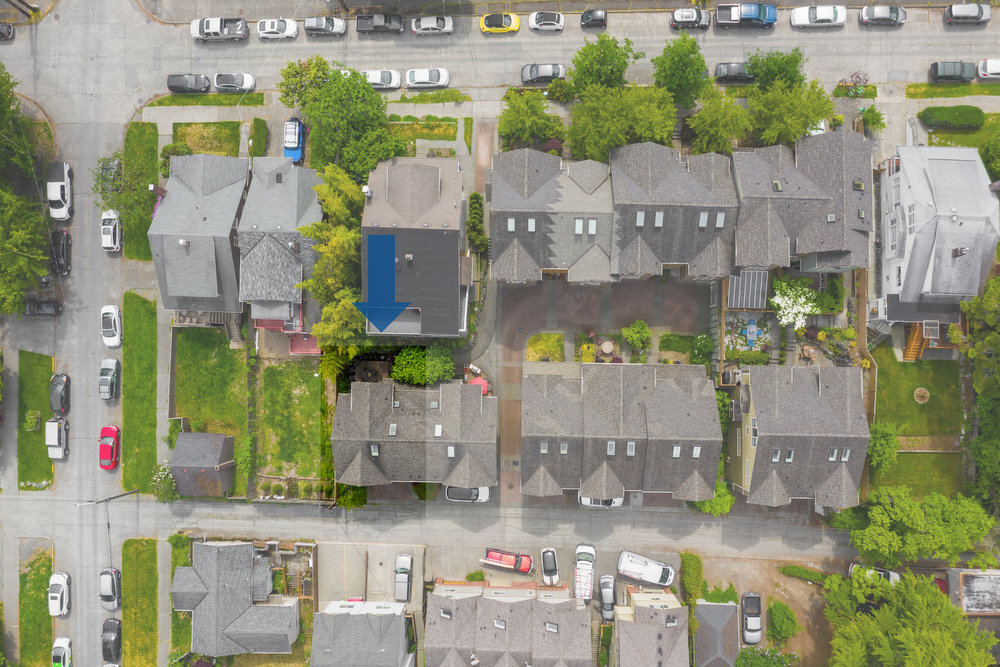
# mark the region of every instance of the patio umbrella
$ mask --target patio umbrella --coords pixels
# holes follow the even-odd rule
[[[470,380],[470,384],[477,385],[481,385],[483,395],[487,394],[488,384],[486,379],[482,377],[477,377]]]

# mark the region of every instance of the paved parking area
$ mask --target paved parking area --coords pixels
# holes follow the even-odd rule
[[[411,554],[414,558],[410,600],[407,606],[408,613],[417,610],[422,604],[422,582],[426,579],[424,571],[425,545],[372,544],[368,543],[337,543],[319,542],[317,546],[316,570],[317,586],[317,609],[323,609],[329,602],[359,598],[369,601],[393,601],[393,586],[396,554],[405,553]]]

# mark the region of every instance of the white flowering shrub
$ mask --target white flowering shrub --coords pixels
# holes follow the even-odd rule
[[[786,326],[790,325],[797,329],[804,327],[806,323],[806,317],[811,314],[816,314],[820,312],[817,300],[817,292],[809,287],[807,279],[802,278],[794,280],[785,279],[781,280],[776,279],[773,283],[773,289],[774,293],[770,301],[781,326]]]
[[[176,483],[168,466],[164,464],[159,464],[154,470],[152,478],[152,486],[154,495],[159,502],[172,502],[179,498],[176,488]]]

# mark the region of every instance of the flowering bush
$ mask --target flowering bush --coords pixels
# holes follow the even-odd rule
[[[866,358],[862,358],[859,363],[860,366],[865,369],[869,369],[871,367],[871,363],[869,359]]]
[[[176,483],[169,468],[166,464],[160,464],[154,470],[152,481],[152,490],[158,502],[172,502],[179,498],[176,488]]]
[[[826,340],[827,336],[827,332],[824,330],[822,330],[818,332],[817,336],[817,340],[821,342]]]
[[[781,326],[792,326],[797,329],[805,327],[806,321],[806,316],[820,312],[817,302],[817,292],[808,287],[808,280],[799,278],[795,280],[787,279],[775,279],[773,283],[774,294],[771,299],[771,303]]]

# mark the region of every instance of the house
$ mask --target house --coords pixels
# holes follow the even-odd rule
[[[483,395],[480,386],[454,381],[419,390],[385,379],[380,383],[352,382],[350,393],[338,395],[332,437],[333,456],[338,482],[355,486],[385,485],[394,482],[432,482],[467,488],[498,485],[497,438],[498,398]]]
[[[207,433],[182,432],[177,434],[176,443],[171,455],[170,469],[176,483],[177,493],[182,496],[206,497],[211,496],[226,496],[233,488],[235,466],[233,437],[222,434]]]
[[[841,509],[858,505],[858,491],[869,441],[869,430],[863,402],[863,373],[858,367],[768,366],[743,367],[731,411],[734,420],[730,429],[728,475],[735,491],[744,495],[749,503],[771,507],[787,506],[792,500],[805,499],[813,502],[817,511],[823,513],[826,508]]]
[[[912,360],[922,356],[952,358],[957,346],[948,336],[950,324],[961,322],[961,303],[981,294],[991,267],[1000,233],[1000,206],[977,150],[973,148],[909,146],[899,146],[895,155],[879,165],[881,198],[881,274],[878,278],[878,291],[871,305],[874,313],[869,325],[881,332],[888,332],[893,327],[904,328],[906,335],[903,359]]]
[[[697,623],[694,640],[695,644],[694,663],[700,667],[733,667],[740,649],[738,606],[733,602],[719,603],[712,603],[699,599],[695,608],[695,616]]]
[[[347,664],[356,667],[413,667],[416,663],[416,654],[409,651],[409,641],[407,637],[407,620],[404,609],[405,604],[388,602],[337,601],[329,603],[323,611],[314,614],[310,663],[314,667],[340,667]]]
[[[252,174],[237,232],[240,260],[239,301],[249,305],[255,327],[290,334],[290,352],[320,354],[314,338],[309,345],[304,345],[312,336],[308,333],[321,316],[321,307],[308,291],[298,286],[310,276],[317,259],[314,240],[302,234],[300,228],[322,220],[323,212],[314,188],[322,182],[315,171],[294,166],[290,158],[276,158],[258,157],[253,160]]]
[[[471,260],[463,250],[464,223],[463,179],[458,159],[398,157],[379,163],[369,176],[368,185],[363,188],[366,196],[361,228],[362,302],[368,302],[371,279],[368,261],[369,239],[373,236],[394,236],[395,300],[410,305],[382,331],[367,321],[367,334],[415,337],[460,337],[467,333],[469,291],[472,283]]]
[[[980,570],[976,569],[948,568],[946,572],[948,594],[953,605],[959,608],[969,621],[978,624],[980,631],[990,632],[1000,637],[1000,569],[990,569]],[[1000,644],[996,644],[991,648],[996,662],[1000,663]]]
[[[625,588],[625,605],[616,606],[615,623],[611,660],[612,667],[646,667],[653,664],[662,667],[686,667],[690,664],[688,638],[689,612],[670,591],[640,588],[628,584]]]
[[[245,653],[289,654],[299,634],[299,599],[272,594],[272,580],[270,564],[265,558],[255,554],[251,542],[204,542],[194,541],[191,545],[192,566],[177,566],[170,591],[174,610],[191,612],[192,637],[191,652],[213,657],[220,657]]]
[[[560,496],[566,490],[578,490],[580,497],[603,501],[623,501],[626,492],[669,493],[676,499],[696,501],[713,498],[722,441],[715,391],[702,366],[613,364],[527,363],[523,366],[521,412],[521,493],[536,496]]]

